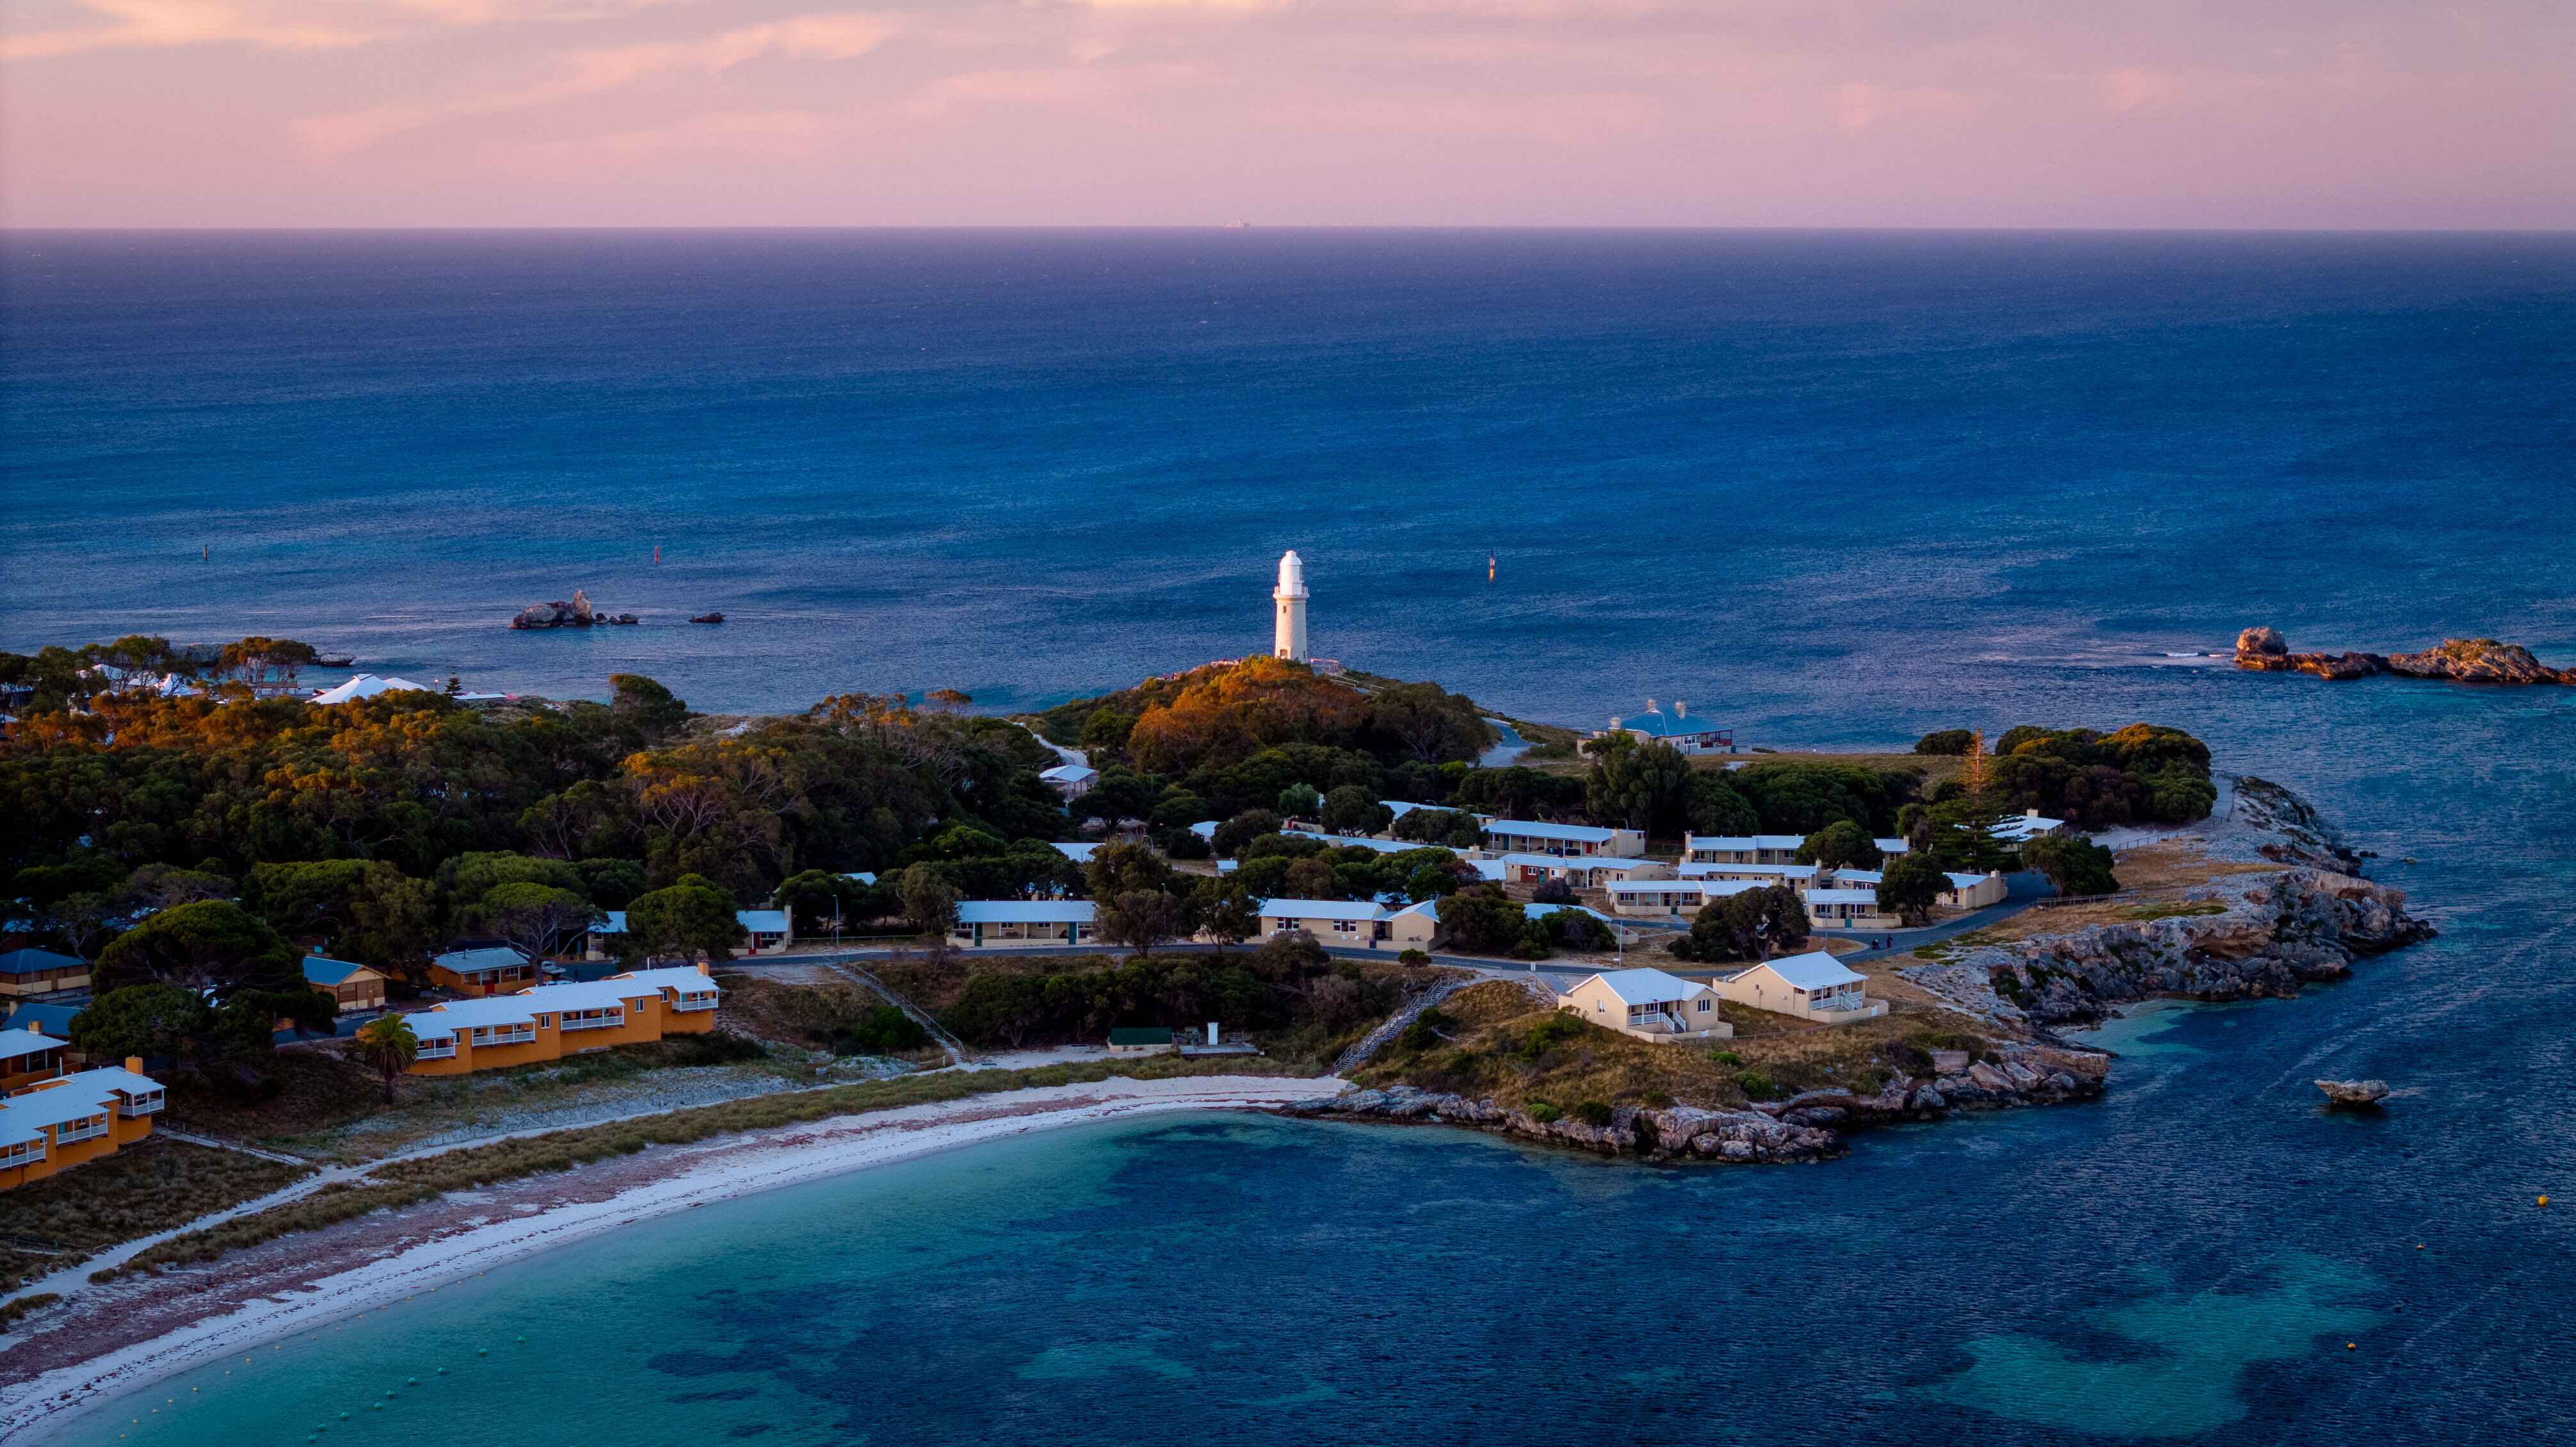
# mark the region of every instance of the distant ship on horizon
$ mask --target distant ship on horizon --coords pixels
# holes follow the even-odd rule
[[[1223,224],[1220,229],[1235,230],[1247,230],[1251,228],[1248,221],[1238,219]]]

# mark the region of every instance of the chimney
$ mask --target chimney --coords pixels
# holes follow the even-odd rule
[[[696,967],[698,971],[702,976],[711,974],[711,970],[707,961],[702,960],[697,963]]]
[[[127,1056],[124,1062],[124,1067],[128,1072],[140,1075],[143,1070],[143,1059],[138,1056]]]
[[[1686,716],[1686,703],[1677,699],[1675,703],[1674,714],[1677,720]]]

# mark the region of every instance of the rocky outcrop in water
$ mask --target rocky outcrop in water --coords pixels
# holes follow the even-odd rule
[[[1330,1099],[1281,1107],[1285,1113],[1460,1126],[1601,1154],[1662,1162],[1694,1160],[1725,1164],[1785,1164],[1821,1160],[1844,1153],[1851,1131],[1892,1123],[1937,1120],[1956,1110],[2088,1100],[2100,1095],[2108,1056],[2050,1045],[2015,1045],[1938,1076],[1892,1078],[1874,1094],[1822,1089],[1741,1109],[1621,1106],[1601,1125],[1567,1116],[1549,1120],[1495,1102],[1402,1086],[1352,1091]]]
[[[2540,664],[2525,647],[2488,638],[2447,639],[2440,646],[2418,652],[2387,655],[2354,651],[2332,654],[2319,652],[2293,653],[2278,630],[2262,625],[2241,631],[2234,654],[2237,667],[2262,671],[2301,671],[2332,680],[2350,680],[2382,674],[2457,682],[2518,685],[2541,684],[2576,685],[2576,668],[2562,669]]]
[[[2222,913],[2086,926],[2068,933],[1978,949],[1945,964],[1907,968],[1899,973],[1966,1011],[1999,1023],[2048,1027],[2096,1023],[2119,1005],[2162,996],[2208,1001],[2295,996],[2304,984],[2343,977],[2354,960],[2430,938],[2433,928],[2406,912],[2403,894],[2352,875],[2314,868],[2296,868],[2277,875],[2242,877],[2208,886],[2200,896],[2226,906]]]
[[[554,601],[532,605],[524,609],[512,619],[509,625],[512,629],[538,629],[568,627],[587,627],[608,621],[604,616],[594,611],[583,590],[575,590],[570,601]]]
[[[2340,1108],[2357,1109],[2374,1107],[2391,1092],[2386,1082],[2378,1080],[2340,1080],[2318,1079],[2313,1082],[2328,1098],[2330,1105]]]

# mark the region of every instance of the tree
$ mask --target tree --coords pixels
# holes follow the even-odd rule
[[[675,729],[687,721],[687,706],[659,682],[644,675],[617,673],[607,677],[613,694],[608,709],[617,720],[647,736],[655,736]]]
[[[1875,870],[1885,856],[1866,829],[1851,820],[1840,820],[1808,835],[1794,855],[1796,862],[1827,868],[1852,867]]]
[[[1135,950],[1140,955],[1148,955],[1155,944],[1189,935],[1192,929],[1190,902],[1185,897],[1163,890],[1130,890],[1099,899],[1094,924],[1100,936]]]
[[[1217,942],[1220,950],[1227,944],[1240,944],[1259,930],[1258,903],[1240,883],[1220,876],[1202,880],[1196,887],[1200,930]]]
[[[914,864],[906,868],[897,881],[897,894],[906,923],[918,934],[931,939],[944,939],[955,926],[959,893],[929,864]]]
[[[817,935],[830,929],[834,922],[872,919],[879,909],[877,892],[873,887],[848,875],[819,870],[805,870],[784,880],[773,897],[776,903],[792,912],[799,936]]]
[[[452,858],[438,870],[439,883],[446,893],[452,918],[468,926],[476,918],[475,909],[486,892],[508,883],[531,883],[582,894],[587,899],[587,881],[580,866],[563,859],[534,857],[510,852],[468,852]]]
[[[385,1103],[394,1104],[394,1080],[414,1063],[418,1054],[418,1039],[407,1019],[401,1015],[388,1013],[366,1023],[355,1032],[354,1039],[358,1056],[381,1074]]]
[[[1592,743],[1593,762],[1585,782],[1585,806],[1596,822],[1670,835],[1685,823],[1692,773],[1687,759],[1673,746],[1660,740],[1639,744],[1632,735],[1618,731]]]
[[[128,1057],[182,1059],[200,1055],[213,1027],[213,1013],[200,991],[173,984],[145,983],[103,991],[74,1017],[67,1031],[71,1042],[86,1058],[103,1063],[120,1061]]]
[[[1280,792],[1277,802],[1278,812],[1289,818],[1313,820],[1320,814],[1323,806],[1323,796],[1310,784],[1301,782],[1288,785]]]
[[[1880,882],[1876,888],[1876,903],[1882,912],[1897,914],[1908,926],[1928,923],[1939,897],[1951,887],[1945,873],[1934,860],[1921,853],[1908,853],[1887,862]]]
[[[341,859],[295,863],[261,864],[251,870],[247,894],[265,920],[288,937],[321,934],[336,957],[403,971],[426,960],[436,934],[436,891],[428,881],[410,878],[388,862]]]
[[[1106,819],[1113,827],[1126,818],[1148,819],[1169,790],[1163,781],[1114,764],[1100,772],[1092,787],[1070,806],[1074,811]]]
[[[1687,793],[1685,808],[1690,831],[1702,834],[1743,836],[1760,832],[1760,819],[1753,805],[1728,782],[1725,772],[1713,770],[1693,772]]]
[[[1236,814],[1217,827],[1210,842],[1219,857],[1234,858],[1239,856],[1244,846],[1256,838],[1278,833],[1284,823],[1278,814],[1266,809],[1252,809]]]
[[[580,860],[578,868],[591,902],[603,910],[622,910],[635,898],[651,889],[650,878],[640,862],[621,858],[595,858]]]
[[[1534,888],[1530,902],[1542,904],[1573,904],[1578,901],[1575,892],[1567,882],[1560,878],[1550,878]]]
[[[1669,947],[1678,958],[1711,962],[1744,959],[1767,959],[1780,950],[1805,944],[1810,937],[1805,907],[1794,890],[1785,884],[1735,893],[1705,905],[1696,915],[1688,933]]]
[[[743,934],[731,897],[701,877],[688,874],[671,887],[646,893],[631,902],[626,912],[625,959],[703,953],[716,962],[727,959]]]
[[[599,915],[586,897],[572,891],[536,883],[514,882],[489,889],[474,908],[478,925],[516,946],[532,959],[552,958],[568,941],[588,931]]]
[[[232,878],[220,872],[188,869],[162,864],[146,864],[131,873],[117,892],[117,903],[136,912],[160,911],[183,903],[234,898],[239,888]]]
[[[1192,897],[1186,894],[1170,864],[1151,850],[1138,844],[1112,843],[1096,848],[1084,869],[1086,886],[1096,906],[1095,929],[1100,936],[1149,956],[1153,945],[1192,933]]]
[[[1370,792],[1356,785],[1342,785],[1331,790],[1323,799],[1322,822],[1327,832],[1348,835],[1373,835],[1387,828],[1393,819],[1393,810],[1371,797]]]
[[[2075,836],[2045,836],[2027,841],[2021,848],[2023,866],[2046,877],[2062,896],[2089,896],[2115,893],[2120,887],[2112,869],[2116,858],[2109,849]]]
[[[1974,739],[1972,732],[1966,729],[1947,729],[1924,734],[1913,746],[1913,754],[1929,756],[1963,756],[1968,753]]]
[[[1334,865],[1321,857],[1310,856],[1293,860],[1287,868],[1284,885],[1289,897],[1304,899],[1331,899],[1340,897],[1338,878]]]
[[[182,985],[223,994],[242,989],[280,989],[302,985],[297,953],[271,927],[239,906],[225,901],[200,901],[159,912],[118,937],[102,951],[94,969],[103,990],[150,982]]]
[[[1425,763],[1473,760],[1494,743],[1496,734],[1469,697],[1450,693],[1433,683],[1402,683],[1384,686],[1369,696],[1363,712],[1363,729],[1380,747],[1399,750]]]
[[[1481,828],[1472,814],[1459,811],[1429,808],[1419,808],[1408,811],[1395,821],[1391,831],[1397,840],[1447,845],[1456,848],[1473,848],[1481,841]]]
[[[1439,905],[1440,927],[1452,947],[1465,952],[1481,954],[1508,954],[1521,941],[1527,914],[1520,905],[1509,898],[1497,884],[1481,882],[1444,898]]]

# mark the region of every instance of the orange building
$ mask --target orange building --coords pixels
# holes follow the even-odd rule
[[[446,1003],[405,1016],[419,1044],[411,1074],[441,1076],[543,1062],[614,1046],[658,1040],[669,1034],[711,1031],[721,992],[701,965],[626,972],[597,982],[550,984],[513,994]]]
[[[114,1152],[151,1134],[151,1115],[163,1108],[163,1086],[140,1073],[141,1059],[129,1057],[123,1069],[99,1069],[43,1081],[0,1099],[0,1190],[10,1189]]]
[[[33,1030],[12,1028],[0,1031],[0,1097],[60,1075],[68,1043]]]

